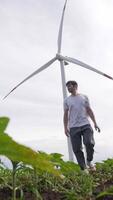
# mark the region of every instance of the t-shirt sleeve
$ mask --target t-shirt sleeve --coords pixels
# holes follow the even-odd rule
[[[67,98],[66,100],[65,98],[64,103],[64,110],[68,110]]]
[[[85,105],[86,107],[90,107],[90,103],[88,98],[89,97],[85,96]]]

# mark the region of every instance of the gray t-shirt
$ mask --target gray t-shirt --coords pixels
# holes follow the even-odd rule
[[[86,107],[90,107],[88,97],[82,94],[76,94],[78,95],[74,96],[71,95],[64,100],[64,110],[68,110],[69,112],[68,120],[69,124],[69,128],[75,127],[79,127],[90,123],[88,119],[88,116],[86,111]]]

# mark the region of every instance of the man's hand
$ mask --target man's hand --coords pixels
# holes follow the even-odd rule
[[[68,138],[69,136],[69,129],[67,129],[69,128],[65,129],[65,134]]]
[[[94,126],[96,131],[99,132],[101,131],[97,124],[94,125],[96,126]]]

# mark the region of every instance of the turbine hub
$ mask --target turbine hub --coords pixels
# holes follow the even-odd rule
[[[57,53],[56,56],[56,57],[59,61],[63,61],[62,56],[61,58],[61,54]]]

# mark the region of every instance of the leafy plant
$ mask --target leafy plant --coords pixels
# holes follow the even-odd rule
[[[7,117],[4,117],[0,118],[0,154],[3,155],[7,156],[12,162],[13,167],[12,174],[12,196],[13,200],[16,200],[16,190],[18,189],[16,186],[16,172],[19,166],[18,165],[19,162],[23,162],[24,164],[28,164],[32,166],[34,170],[35,184],[35,187],[33,188],[35,192],[37,199],[41,198],[37,189],[36,188],[36,170],[42,170],[47,171],[56,175],[57,175],[61,174],[54,168],[54,163],[51,162],[51,156],[47,155],[48,154],[43,154],[36,152],[29,148],[16,142],[8,135],[4,132],[9,122],[9,120]],[[21,189],[21,193],[22,195],[22,191]]]
[[[53,174],[59,175],[59,173],[58,171],[54,169],[54,163],[51,162],[51,156],[46,154],[41,154],[32,150],[31,148],[27,147],[16,142],[8,135],[4,132],[6,127],[7,127],[9,120],[9,119],[5,117],[1,117],[3,118],[0,118],[0,154],[3,155],[7,156],[9,159],[15,162],[20,162],[22,161],[23,163],[31,165],[35,168],[50,172],[51,173],[55,173]]]
[[[62,158],[63,155],[58,153],[52,153],[51,156],[51,160],[54,164],[55,163],[57,169],[61,169],[60,170],[65,176],[70,174],[74,172],[80,172],[80,168],[79,168],[78,164],[74,163],[75,162],[69,161],[65,162]]]
[[[53,153],[49,155],[44,152],[36,152],[29,148],[14,141],[9,135],[4,132],[9,122],[9,119],[3,116],[0,120],[0,154],[8,157],[12,162],[13,169],[8,169],[0,162],[0,191],[8,190],[12,191],[12,197],[10,193],[7,200],[11,198],[14,200],[22,200],[26,199],[26,193],[29,193],[31,199],[41,200],[44,198],[46,200],[46,196],[48,199],[50,194],[52,200],[56,197],[56,199],[63,200],[85,200],[104,199],[108,197],[113,197],[113,187],[110,186],[113,184],[113,159],[109,159],[100,163],[96,163],[96,172],[91,173],[91,171],[89,175],[86,175],[82,172],[77,164],[68,161],[66,162],[62,159],[62,155],[57,153]]]

